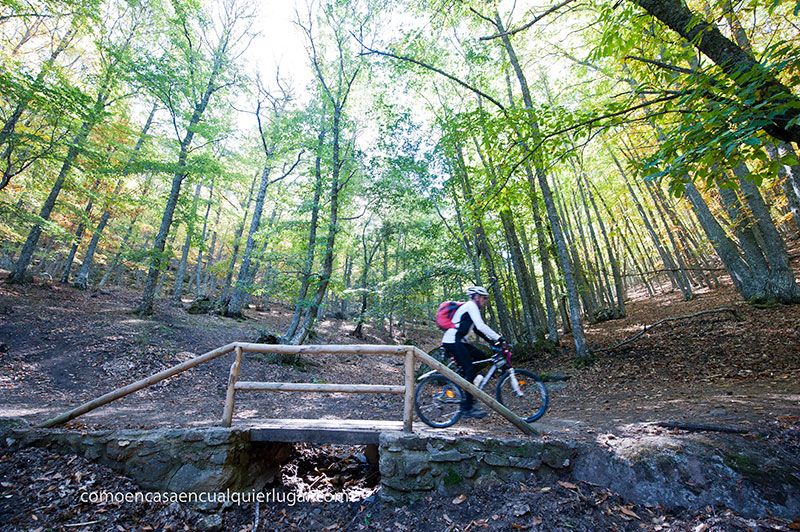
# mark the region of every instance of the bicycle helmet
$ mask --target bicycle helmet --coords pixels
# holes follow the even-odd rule
[[[488,291],[484,287],[480,286],[470,286],[466,291],[467,298],[471,298],[475,295],[485,296],[488,297],[489,295]]]

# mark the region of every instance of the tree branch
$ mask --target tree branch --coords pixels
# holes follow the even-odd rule
[[[411,63],[436,73],[449,79],[476,94],[490,101],[501,110],[505,111],[505,107],[496,99],[453,75],[433,66],[411,57],[398,55],[390,52],[376,50],[368,47],[364,43],[359,40],[360,45],[368,52],[362,52],[358,55],[377,55]],[[353,34],[353,37],[358,41],[358,37]]]
[[[502,32],[488,36],[481,37],[480,40],[485,41],[491,40],[505,36],[512,35],[528,29],[545,17],[563,7],[571,3],[576,0],[565,0],[560,3],[550,8],[527,23],[515,29]]]

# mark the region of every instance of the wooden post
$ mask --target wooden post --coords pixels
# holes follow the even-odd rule
[[[414,386],[414,371],[415,361],[413,348],[408,348],[405,356],[404,377],[405,390],[403,420],[403,431],[407,433],[413,432],[412,428],[413,418]]]
[[[493,410],[499,413],[523,432],[528,435],[537,435],[538,433],[526,422],[503,405],[449,368],[423,351],[417,348],[413,348],[416,357],[455,383],[467,392],[473,395],[489,406]]]
[[[235,346],[235,352],[236,356],[231,366],[229,374],[229,378],[222,420],[222,425],[226,427],[230,427],[232,423],[232,419],[233,415],[235,398],[235,386],[239,376],[243,354],[243,349],[239,346]]]
[[[156,383],[234,350],[235,344],[228,344],[224,346],[172,367],[151,376],[115,390],[50,419],[39,425],[38,428],[49,428],[63,423],[122,397]]]

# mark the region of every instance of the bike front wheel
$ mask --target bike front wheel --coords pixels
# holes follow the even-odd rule
[[[496,399],[510,410],[527,422],[534,422],[543,416],[547,409],[549,404],[547,389],[539,377],[532,372],[522,369],[515,369],[513,374],[517,384],[515,388],[511,371],[506,371],[499,379],[496,390]]]
[[[433,374],[421,380],[417,385],[415,391],[415,409],[421,421],[434,428],[442,428],[451,426],[457,422],[461,415],[461,405],[463,398],[463,391],[451,381],[442,375],[438,374]]]

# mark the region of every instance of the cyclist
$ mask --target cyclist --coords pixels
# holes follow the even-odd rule
[[[485,288],[480,286],[472,286],[466,290],[468,301],[460,306],[451,317],[454,327],[445,331],[442,341],[443,346],[448,355],[454,358],[463,371],[463,375],[466,380],[473,382],[477,373],[473,363],[473,357],[478,359],[482,355],[477,348],[464,341],[465,336],[474,328],[476,333],[486,341],[498,345],[504,342],[503,337],[488,326],[482,319],[481,310],[486,304],[489,298],[489,294]],[[461,406],[462,416],[470,418],[480,419],[486,416],[486,411],[475,405],[473,396],[465,391],[465,397]]]

